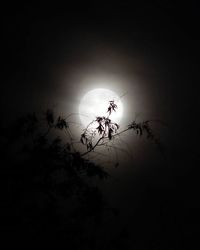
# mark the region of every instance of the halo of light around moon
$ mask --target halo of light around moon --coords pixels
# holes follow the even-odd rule
[[[108,89],[102,88],[98,88],[90,91],[85,94],[82,98],[79,105],[79,115],[81,122],[83,126],[86,126],[98,116],[108,116],[108,112],[107,112],[109,104],[109,101],[114,101],[117,105],[117,107],[116,112],[113,111],[110,116],[110,119],[114,122],[119,123],[122,117],[123,113],[123,105],[121,101],[119,96],[113,91]]]

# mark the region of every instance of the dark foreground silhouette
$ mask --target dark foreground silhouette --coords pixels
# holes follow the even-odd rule
[[[93,131],[88,126],[81,136],[80,143],[86,146],[87,150],[85,153],[81,153],[76,150],[71,135],[70,129],[66,120],[60,116],[55,117],[54,112],[48,109],[42,117],[34,113],[28,114],[16,120],[11,126],[6,129],[2,129],[1,140],[2,138],[1,149],[3,156],[1,160],[2,164],[4,194],[3,195],[3,214],[4,222],[2,226],[7,245],[33,247],[46,246],[56,247],[67,246],[71,246],[75,249],[99,249],[99,243],[100,237],[99,232],[102,228],[101,224],[104,218],[117,215],[117,210],[109,206],[104,199],[100,190],[95,183],[97,178],[103,181],[109,177],[109,174],[101,167],[83,157],[93,152],[97,146],[101,145],[106,148],[111,140],[116,136],[130,130],[134,130],[136,134],[140,136],[145,133],[148,139],[152,140],[161,149],[159,141],[155,137],[149,125],[150,120],[142,123],[133,122],[124,130],[118,133],[119,125],[110,121],[110,114],[118,107],[112,100],[108,107],[108,117],[98,117],[90,123],[98,122],[98,127],[96,128],[99,138],[95,144],[94,141]],[[120,237],[118,237],[117,244],[112,244],[116,248],[119,244]],[[110,249],[111,245],[108,243]]]
[[[131,222],[128,228],[124,228],[120,221],[119,211],[108,204],[97,185],[97,179],[103,182],[111,176],[100,166],[84,158],[80,153],[75,150],[69,134],[69,140],[63,140],[59,133],[67,133],[68,124],[59,115],[56,119],[52,111],[47,110],[44,117],[40,118],[33,113],[22,117],[5,129],[1,129],[1,208],[1,243],[6,247],[30,247],[37,248],[44,247],[82,249],[110,249],[188,249],[197,243],[199,229],[198,178],[198,173],[193,178],[194,164],[192,158],[187,161],[176,154],[173,157],[173,164],[156,168],[149,163],[146,172],[147,177],[140,178],[141,184],[136,180],[127,192],[131,191],[134,204],[134,210],[131,214]],[[116,222],[109,232],[104,222],[110,218]],[[136,131],[141,135],[140,128],[133,123],[133,128],[137,127]],[[104,239],[102,231],[108,232],[108,237]],[[186,165],[191,167],[190,171],[185,169]],[[86,151],[90,154],[90,147]],[[154,177],[150,178],[153,173]]]
[[[45,115],[45,119],[39,120],[35,114],[29,114],[19,119],[9,128],[2,130],[1,140],[2,138],[1,149],[2,155],[1,162],[1,166],[3,190],[3,210],[2,215],[3,221],[1,224],[5,246],[22,247],[38,247],[42,246],[51,247],[71,246],[75,249],[96,249],[95,244],[97,231],[104,213],[108,213],[113,214],[114,210],[109,207],[104,200],[100,191],[92,180],[98,178],[104,180],[110,176],[100,167],[89,161],[82,158],[73,148],[69,142],[63,143],[60,137],[56,136],[56,132],[66,127],[64,120],[59,117],[55,120],[52,112],[48,110]]]

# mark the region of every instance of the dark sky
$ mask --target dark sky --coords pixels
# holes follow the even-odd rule
[[[157,1],[153,1],[153,4],[142,3],[138,4],[104,4],[97,6],[93,5],[85,6],[42,6],[32,5],[5,7],[3,17],[3,55],[2,59],[3,65],[3,81],[1,93],[1,111],[6,113],[17,112],[29,107],[37,108],[42,105],[52,105],[63,99],[68,99],[67,92],[62,95],[64,88],[62,79],[66,77],[65,86],[74,84],[73,79],[78,73],[80,82],[85,76],[96,75],[110,75],[129,80],[129,86],[125,86],[125,92],[130,90],[136,77],[142,82],[139,93],[141,97],[133,97],[142,100],[137,112],[141,112],[149,107],[142,107],[145,99],[151,99],[145,104],[151,106],[153,115],[156,111],[156,115],[161,117],[163,113],[170,122],[175,119],[188,124],[192,119],[196,118],[194,109],[197,105],[198,67],[198,12],[195,3],[181,5],[168,0],[161,4]]]
[[[163,226],[169,235],[176,234],[178,240],[189,232],[189,226],[193,235],[197,235],[200,218],[198,212],[199,206],[198,202],[199,188],[198,179],[199,173],[197,161],[199,161],[199,94],[198,90],[199,82],[199,8],[196,1],[188,1],[184,4],[172,1],[154,1],[147,3],[140,1],[136,4],[103,4],[83,6],[41,5],[10,5],[2,8],[2,51],[1,100],[0,110],[4,125],[19,114],[31,110],[41,110],[49,106],[55,106],[63,112],[65,104],[67,113],[76,108],[77,100],[86,86],[81,84],[82,77],[98,76],[113,77],[117,79],[126,79],[125,90],[130,92],[127,102],[128,109],[131,114],[134,97],[137,99],[135,111],[158,117],[170,124],[165,136],[168,149],[168,158],[166,162],[152,152],[148,153],[148,148],[144,148],[144,155],[140,149],[136,174],[131,170],[132,164],[127,170],[116,170],[116,180],[123,171],[122,180],[116,181],[108,187],[115,203],[120,204],[130,217],[125,223],[130,220],[128,227],[132,228],[132,233],[147,237],[152,229],[152,222],[157,216],[157,209],[159,203],[169,210],[168,218],[163,218]],[[168,220],[176,220],[176,224],[170,222],[165,226]],[[139,231],[132,226],[135,222]],[[120,92],[124,86],[119,86]],[[133,83],[137,79],[138,84]]]

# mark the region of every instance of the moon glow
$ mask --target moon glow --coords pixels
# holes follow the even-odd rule
[[[116,112],[113,111],[110,116],[110,119],[114,122],[119,123],[122,117],[123,113],[123,105],[121,101],[119,96],[113,91],[108,89],[103,88],[99,88],[90,91],[85,94],[81,100],[79,106],[79,114],[81,122],[83,126],[86,126],[98,116],[108,116],[108,112],[107,112],[109,104],[109,101],[114,101],[117,106]]]

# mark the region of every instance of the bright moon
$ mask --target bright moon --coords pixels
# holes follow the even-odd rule
[[[110,116],[110,119],[114,122],[119,123],[122,117],[123,113],[123,106],[119,96],[114,92],[108,89],[100,88],[98,88],[90,91],[84,95],[80,102],[79,109],[79,114],[81,122],[84,126],[86,126],[98,116],[108,116],[108,114],[107,110],[109,105],[109,101],[114,101],[117,106],[116,112],[113,111]]]

